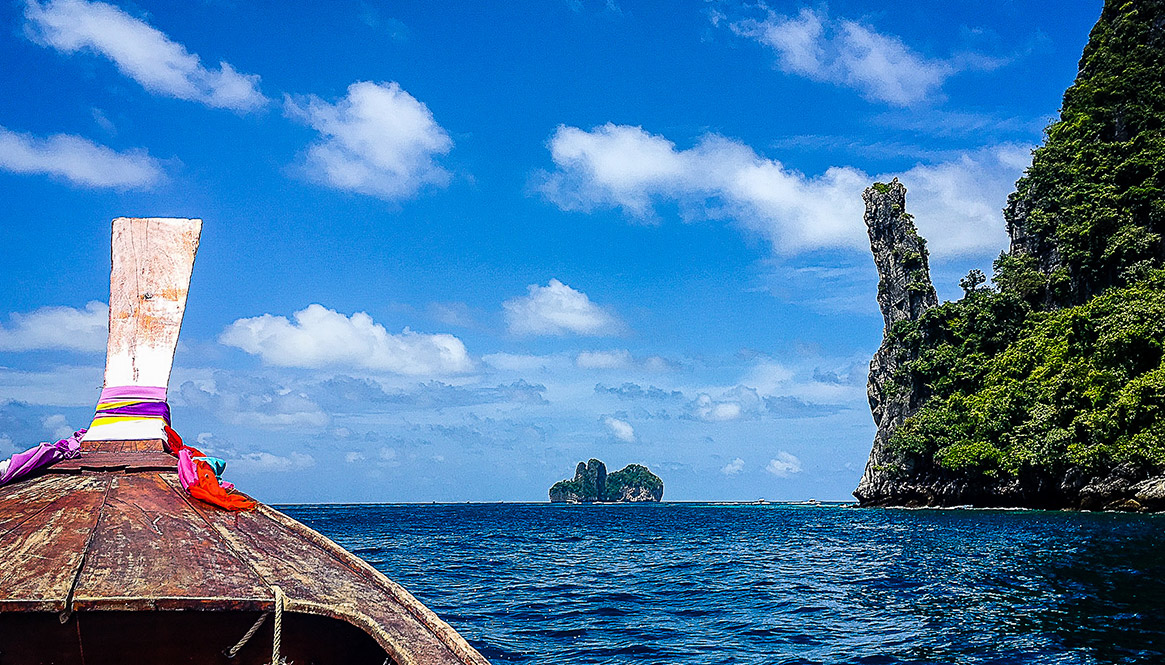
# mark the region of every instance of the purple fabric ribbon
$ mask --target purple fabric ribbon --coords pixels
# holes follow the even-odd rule
[[[44,442],[33,448],[14,455],[10,458],[0,462],[0,485],[4,485],[12,481],[25,476],[43,467],[48,466],[64,459],[71,459],[80,455],[80,441],[86,430],[82,429],[71,436],[53,443]]]
[[[103,389],[97,405],[94,421],[95,424],[103,417],[144,417],[161,418],[168,427],[171,423],[171,414],[166,399],[167,388],[151,386],[108,386]]]
[[[126,416],[161,417],[168,426],[171,421],[170,409],[166,402],[137,402],[113,408],[103,408],[99,403],[95,417],[110,416]]]

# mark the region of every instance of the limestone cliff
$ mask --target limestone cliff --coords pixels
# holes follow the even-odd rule
[[[910,215],[906,211],[906,189],[896,178],[889,184],[878,183],[864,191],[865,212],[864,217],[879,278],[877,299],[884,319],[884,340],[871,361],[867,393],[874,420],[878,428],[872,451],[855,495],[863,503],[883,503],[891,501],[896,489],[892,472],[898,461],[889,458],[886,449],[891,435],[919,406],[925,391],[903,367],[910,352],[890,334],[900,322],[918,320],[921,315],[938,304],[935,290],[931,281],[925,240],[919,236]]]
[[[1165,83],[1165,0],[1107,0],[1082,56],[1077,78],[1064,97],[1059,119],[1051,124],[1004,210],[1011,246],[994,262],[991,283],[977,269],[961,281],[964,297],[938,305],[926,274],[926,254],[904,210],[904,191],[898,183],[877,184],[865,193],[866,220],[880,280],[878,299],[885,322],[884,339],[871,364],[868,399],[878,428],[870,459],[855,495],[863,505],[924,506],[977,506],[1165,511]]]
[[[558,503],[631,502],[659,502],[663,497],[663,482],[645,467],[636,463],[608,475],[604,463],[593,458],[586,462],[581,462],[577,465],[574,478],[557,482],[549,490],[550,501]]]

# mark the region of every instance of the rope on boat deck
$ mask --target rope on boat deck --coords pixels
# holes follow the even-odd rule
[[[272,585],[272,589],[274,593],[274,629],[272,665],[281,665],[282,661],[281,654],[282,620],[285,597],[280,587]]]
[[[264,613],[258,618],[252,626],[234,646],[229,648],[222,653],[229,659],[233,659],[237,654],[253,636],[265,621],[270,613]]]
[[[281,657],[282,625],[282,617],[286,598],[280,587],[272,585],[272,589],[274,596],[274,628],[272,665],[281,665],[286,662]],[[236,644],[223,652],[228,659],[233,659],[254,635],[272,612],[262,614]]]

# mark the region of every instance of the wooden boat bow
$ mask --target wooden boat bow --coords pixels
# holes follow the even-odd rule
[[[72,663],[234,663],[254,665],[271,662],[275,621],[265,621],[231,658],[226,654],[264,614],[281,615],[281,658],[296,665],[342,663],[418,665],[485,665],[489,663],[453,629],[399,585],[316,531],[261,503],[252,511],[232,512],[192,498],[179,482],[175,457],[166,452],[162,439],[101,440],[85,437],[79,457],[59,462],[41,474],[0,487],[0,664]],[[170,294],[182,305],[162,312],[155,301],[120,318],[124,335],[143,334],[170,347],[169,358],[146,345],[111,339],[107,372],[129,372],[117,381],[145,379],[165,386],[186,296],[184,290]],[[124,244],[152,264],[155,274],[175,274],[173,268],[157,262],[140,238],[126,237]],[[152,356],[164,360],[164,372],[142,359]],[[114,287],[118,284],[116,223]],[[118,325],[111,307],[111,337]]]

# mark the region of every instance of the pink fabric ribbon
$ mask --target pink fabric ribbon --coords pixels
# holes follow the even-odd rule
[[[71,436],[53,443],[44,442],[35,447],[14,455],[9,459],[0,461],[0,485],[6,484],[62,460],[74,458],[80,455],[80,441],[86,430],[82,429]]]

